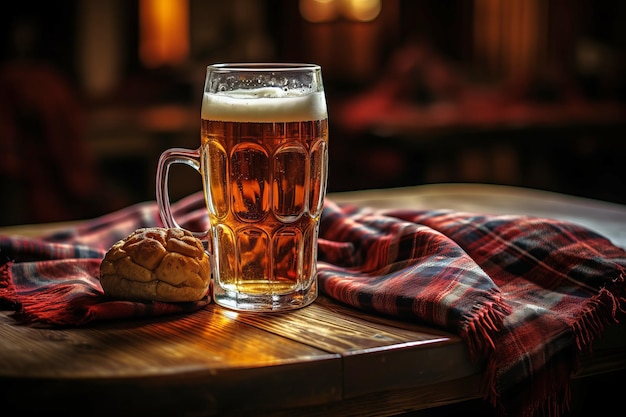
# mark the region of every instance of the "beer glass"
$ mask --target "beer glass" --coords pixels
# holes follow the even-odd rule
[[[312,64],[215,64],[207,67],[201,111],[201,144],[197,150],[175,148],[164,151],[158,162],[156,196],[161,217],[166,227],[179,227],[171,213],[168,192],[168,174],[171,164],[182,163],[191,166],[201,174],[211,230],[196,235],[207,240],[212,264],[214,299],[217,304],[236,310],[255,311],[281,311],[305,307],[317,298],[316,268],[318,227],[325,195],[328,171],[328,116],[320,66]]]

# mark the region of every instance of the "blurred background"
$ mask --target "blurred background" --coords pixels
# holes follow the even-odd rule
[[[626,2],[602,0],[22,0],[4,5],[0,20],[0,225],[90,218],[154,197],[156,162],[162,151],[173,146],[195,148],[199,145],[200,107],[206,65],[217,62],[276,61],[314,62],[322,65],[330,116],[330,192],[446,182],[474,182],[526,186],[626,204],[625,134],[626,62]],[[173,201],[202,188],[199,174],[187,167],[173,168],[170,181]]]

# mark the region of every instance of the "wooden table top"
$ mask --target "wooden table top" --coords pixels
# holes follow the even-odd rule
[[[321,295],[316,302],[303,309],[286,313],[254,314],[234,312],[213,304],[194,314],[165,318],[107,323],[84,328],[54,329],[17,325],[8,312],[0,310],[0,404],[20,412],[28,411],[84,415],[129,415],[174,416],[246,415],[254,410],[254,415],[390,415],[479,397],[481,364],[470,362],[468,349],[457,336],[435,329],[364,313],[340,305]],[[626,249],[626,207],[613,204],[533,190],[498,186],[450,184],[332,194],[327,198],[343,202],[351,201],[375,207],[445,208],[496,213],[521,213],[554,217],[581,223],[604,234]],[[626,332],[624,324],[608,328],[605,336],[594,345],[594,356],[585,360],[580,376],[626,368]],[[0,234],[38,235],[56,226],[41,225],[0,228]]]

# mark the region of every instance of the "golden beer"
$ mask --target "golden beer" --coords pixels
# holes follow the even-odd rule
[[[209,249],[212,264],[213,298],[220,305],[238,310],[253,311],[280,311],[304,307],[317,298],[316,272],[318,228],[325,195],[328,172],[328,117],[320,67],[312,64],[216,64],[208,67],[201,109],[201,144],[197,150],[174,148],[162,152],[157,169],[157,202],[162,220],[168,227],[179,227],[172,215],[168,194],[168,174],[171,164],[182,163],[191,166],[201,174],[211,230],[194,235],[210,242]]]
[[[309,289],[314,283],[315,275],[317,226],[323,203],[327,173],[328,124],[326,119],[290,122],[233,122],[202,119],[202,148],[205,188],[209,190],[207,194],[207,204],[211,222],[214,260],[214,275],[217,293],[222,290],[251,295],[265,294],[270,296],[293,293],[296,298],[299,291]]]

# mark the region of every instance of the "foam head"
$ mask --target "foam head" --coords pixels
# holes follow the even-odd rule
[[[320,92],[306,93],[299,90],[289,90],[285,91],[279,88],[266,87],[264,88],[213,93],[205,93],[203,98],[201,114],[203,119],[219,121],[244,122],[288,122],[318,120],[327,119],[327,109],[324,94]]]

